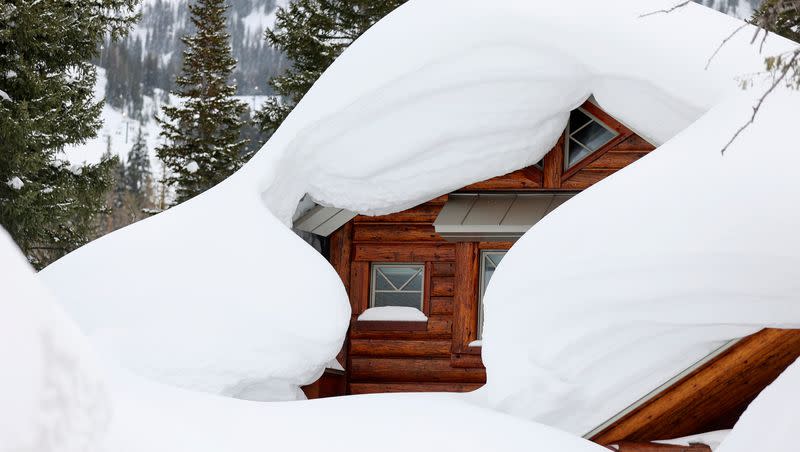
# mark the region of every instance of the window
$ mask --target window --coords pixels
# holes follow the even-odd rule
[[[422,311],[424,279],[424,265],[418,264],[392,264],[372,264],[370,307],[396,306],[413,307]]]
[[[489,282],[495,270],[508,251],[503,250],[489,250],[481,252],[480,275],[480,291],[478,311],[478,327],[477,329],[478,339],[482,339],[483,319],[483,298]]]
[[[566,169],[570,168],[582,160],[589,155],[598,150],[615,138],[618,134],[617,132],[582,108],[578,108],[571,113],[567,129],[567,137],[565,149],[565,163]]]

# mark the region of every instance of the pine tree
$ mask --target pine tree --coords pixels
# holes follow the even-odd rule
[[[99,46],[107,34],[113,39],[121,38],[136,20],[135,10],[138,0],[97,0],[90,2],[41,0],[33,2],[0,2],[0,222],[22,248],[33,265],[39,268],[88,241],[96,229],[95,215],[103,209],[104,194],[112,181],[113,160],[106,160],[96,165],[74,166],[59,160],[60,153],[67,145],[78,145],[95,136],[99,126],[102,103],[92,99],[97,70],[89,61],[98,56]]]
[[[236,63],[231,54],[229,35],[226,31],[225,0],[199,0],[189,7],[197,34],[182,38],[186,46],[181,76],[176,79],[177,89],[174,94],[182,100],[182,104],[163,108],[166,118],[156,118],[162,127],[162,135],[168,142],[157,149],[158,156],[172,172],[165,182],[177,188],[177,202],[182,202],[208,189],[221,181],[238,169],[242,164],[241,150],[247,141],[240,138],[241,117],[247,106],[233,97],[237,88],[228,81]]]
[[[286,7],[277,10],[275,27],[266,31],[266,39],[273,46],[283,51],[292,62],[292,66],[284,74],[271,78],[270,84],[279,98],[270,98],[258,113],[256,119],[262,131],[266,134],[271,135],[320,76],[341,53],[356,39],[376,22],[405,2],[407,0],[295,0]]]

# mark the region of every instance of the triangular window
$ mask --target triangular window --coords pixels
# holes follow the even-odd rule
[[[617,137],[618,133],[609,126],[582,108],[578,108],[571,113],[566,133],[567,136],[565,150],[565,165],[567,170],[591,154],[603,147]]]

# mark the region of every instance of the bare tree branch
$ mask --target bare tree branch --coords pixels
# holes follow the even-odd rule
[[[731,39],[749,24],[744,22],[742,25],[738,27],[727,37],[722,41],[713,53],[708,59],[705,67],[706,71],[709,67],[712,61],[723,47],[725,46],[727,42]]]
[[[693,1],[691,0],[686,0],[668,9],[665,9],[654,11],[640,15],[639,18],[647,17],[653,15],[664,13],[665,14],[671,13],[673,11],[683,7],[687,5]]]
[[[721,154],[723,155],[729,147],[743,131],[753,124],[758,113],[766,98],[781,84],[800,56],[800,48],[793,51],[789,60],[783,67],[779,74],[779,76],[774,79],[770,86],[762,95],[757,102],[755,106],[752,107],[753,111],[749,120],[741,126],[721,150]]]

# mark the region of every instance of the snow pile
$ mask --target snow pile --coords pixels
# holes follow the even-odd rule
[[[451,394],[388,394],[331,398],[291,403],[256,403],[210,396],[161,386],[126,375],[118,375],[113,379],[116,383],[115,414],[109,450],[117,452],[164,452],[185,451],[202,452],[315,451],[322,450],[334,452],[370,451],[401,452],[412,450],[458,450],[463,452],[553,450],[561,452],[602,452],[608,449],[552,428],[479,407]],[[358,433],[343,436],[342,432],[351,430],[357,425]],[[469,434],[441,434],[462,431],[469,425]]]
[[[800,243],[795,232],[800,228],[800,212],[795,208],[800,185],[793,172],[800,163],[800,155],[786,144],[786,131],[792,130],[799,93],[778,92],[766,105],[755,124],[738,138],[723,157],[719,153],[752,106],[753,98],[747,94],[720,105],[655,152],[571,200],[535,226],[506,255],[489,284],[485,297],[484,361],[488,370],[487,398],[493,406],[579,434],[586,433],[729,340],[759,331],[762,326],[800,327]]]
[[[569,202],[522,239],[500,266],[487,294],[485,356],[490,378],[484,397],[494,406],[583,434],[727,339],[750,333],[761,325],[799,320],[787,294],[796,293],[797,240],[786,232],[797,228],[796,213],[782,210],[797,187],[788,173],[797,161],[786,144],[788,94],[721,159],[719,149],[749,114],[752,97],[728,101],[739,95],[737,76],[762,70],[763,58],[745,30],[729,42],[705,71],[707,59],[740,22],[693,4],[667,14],[638,17],[643,13],[674,5],[674,1],[580,0],[543,5],[519,0],[479,1],[411,1],[378,23],[351,46],[319,80],[262,150],[237,174],[190,202],[110,235],[75,252],[44,271],[42,277],[101,348],[138,373],[181,386],[249,398],[289,398],[295,385],[312,381],[338,350],[350,312],[341,282],[328,264],[286,228],[304,194],[323,204],[366,213],[385,213],[405,209],[457,188],[536,163],[561,136],[570,111],[593,95],[601,107],[643,136],[661,145],[692,124],[691,128],[645,159]],[[772,38],[763,46],[767,54],[790,48],[788,41]],[[621,368],[631,369],[627,378],[616,378]]]
[[[449,394],[392,395],[330,399],[298,403],[256,403],[219,397],[178,389],[148,381],[113,366],[102,371],[97,367],[84,337],[53,303],[34,276],[33,271],[5,233],[0,228],[0,267],[3,271],[3,295],[0,299],[0,360],[5,364],[0,379],[0,450],[20,452],[69,452],[76,451],[155,452],[191,451],[195,452],[289,450],[370,451],[377,447],[386,451],[405,451],[424,447],[434,451],[456,446],[461,451],[486,451],[496,447],[506,451],[528,451],[531,445],[568,452],[598,452],[604,449],[587,441],[553,429],[472,405]],[[470,435],[441,435],[442,429],[455,431],[471,424]],[[345,438],[339,434],[354,425],[359,425],[359,434]],[[105,385],[100,375],[109,376]],[[397,435],[400,430],[414,433]]]
[[[797,361],[786,370],[754,400],[740,418],[731,433],[725,439],[717,450],[719,452],[747,452],[757,450],[761,450],[773,452],[791,452],[797,450],[797,435],[800,430],[800,418],[796,414],[797,407],[800,402],[800,361]]]
[[[19,190],[24,186],[24,182],[17,176],[15,176],[11,178],[6,182],[6,185],[15,190]]]
[[[0,341],[0,401],[0,451],[60,452],[100,450],[109,422],[110,408],[109,399],[88,344],[72,322],[68,320],[35,278],[33,270],[5,232],[0,228],[0,326],[2,337]]]

